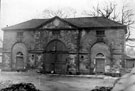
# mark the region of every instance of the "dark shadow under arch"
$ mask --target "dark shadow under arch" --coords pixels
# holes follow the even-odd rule
[[[63,73],[62,74],[66,73],[66,63],[68,51],[66,45],[61,41],[57,39],[50,41],[45,48],[44,55],[43,59],[44,57],[44,63],[43,61],[44,65],[44,69],[46,72],[50,72],[61,73],[59,74]]]

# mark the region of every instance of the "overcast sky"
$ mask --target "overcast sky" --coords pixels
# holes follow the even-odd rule
[[[7,25],[12,25],[28,20],[35,18],[41,18],[43,11],[43,10],[48,9],[52,9],[52,10],[64,8],[71,8],[76,10],[77,11],[77,15],[78,17],[80,16],[84,16],[80,14],[84,10],[88,10],[92,8],[93,6],[98,4],[102,5],[106,4],[104,3],[110,1],[117,3],[119,9],[121,6],[123,1],[125,2],[126,1],[124,0],[1,0],[1,22],[0,27],[5,27]],[[126,2],[128,2],[130,6],[130,7],[134,9],[134,13],[135,11],[135,0],[127,0]],[[1,33],[0,37],[2,35]]]

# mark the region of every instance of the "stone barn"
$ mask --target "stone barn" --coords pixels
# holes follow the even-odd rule
[[[3,48],[3,62],[2,60],[3,66],[4,64],[3,70],[22,70],[37,69],[41,69],[45,72],[48,73],[52,72],[60,74],[76,73],[87,74],[97,73],[102,74],[110,72],[120,72],[120,71],[125,65],[124,53],[125,43],[126,26],[123,25],[114,21],[101,17],[90,17],[68,18],[61,18],[56,16],[56,17],[45,19],[34,19],[30,20],[11,26],[3,28],[4,33]]]

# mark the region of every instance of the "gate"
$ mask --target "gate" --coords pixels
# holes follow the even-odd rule
[[[62,42],[58,40],[54,40],[49,43],[48,44],[45,51],[44,58],[44,67],[46,72],[54,72],[59,74],[63,74],[67,72],[66,71],[67,66],[66,68],[67,54],[68,52],[66,47],[63,42]]]

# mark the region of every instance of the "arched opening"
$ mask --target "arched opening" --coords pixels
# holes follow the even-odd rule
[[[12,47],[12,56],[11,54],[12,60],[11,64],[12,70],[24,70],[26,68],[27,62],[27,49],[24,43],[15,43]]]
[[[17,52],[16,55],[16,70],[23,70],[24,68],[24,56],[22,52]]]
[[[105,73],[106,72],[105,69],[106,71],[106,66],[110,65],[111,62],[110,57],[110,50],[108,46],[107,44],[106,46],[106,44],[102,42],[97,42],[99,43],[94,44],[92,48],[91,49],[91,65],[93,66],[91,66],[93,70],[93,71],[90,72],[99,73]]]
[[[68,54],[67,48],[64,43],[59,40],[54,40],[50,42],[49,42],[45,49],[44,62],[44,67],[46,72],[58,73],[62,73],[62,74],[66,73],[66,66],[67,52]]]

